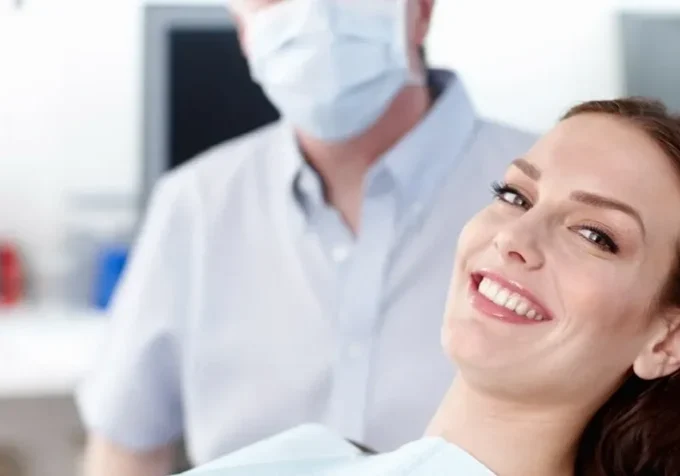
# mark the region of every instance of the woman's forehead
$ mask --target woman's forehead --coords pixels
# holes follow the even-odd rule
[[[647,182],[655,186],[663,179],[671,184],[669,178],[679,173],[672,161],[647,133],[635,125],[621,118],[592,114],[586,114],[570,118],[559,123],[539,140],[527,155],[527,160],[543,171],[544,175],[558,174],[562,179],[569,175],[573,178],[582,177],[600,178],[611,185],[643,184]]]
[[[584,114],[563,121],[538,141],[524,158],[541,172],[541,179],[562,192],[570,193],[576,190],[604,195],[629,204],[646,216],[645,220],[673,222],[680,227],[680,215],[670,218],[665,210],[680,207],[680,168],[645,131],[624,119],[604,115]]]

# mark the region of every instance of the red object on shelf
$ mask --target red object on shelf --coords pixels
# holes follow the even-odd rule
[[[12,306],[20,303],[23,296],[23,275],[20,256],[18,250],[14,245],[7,243],[0,243],[0,306]]]

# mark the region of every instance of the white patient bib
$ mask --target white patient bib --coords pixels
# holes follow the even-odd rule
[[[182,476],[495,476],[493,472],[462,449],[439,438],[425,438],[405,445],[393,452],[368,457],[351,444],[331,431],[320,425],[304,425],[245,448],[187,473]]]

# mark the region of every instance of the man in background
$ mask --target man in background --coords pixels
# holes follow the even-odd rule
[[[488,186],[514,157],[528,150],[534,137],[477,118],[461,82],[451,71],[427,70],[419,53],[428,32],[435,0],[233,0],[231,7],[239,23],[241,42],[253,76],[282,115],[281,121],[214,148],[163,178],[156,188],[141,235],[114,302],[110,346],[103,361],[79,391],[78,402],[90,436],[87,458],[87,476],[160,476],[171,472],[175,442],[184,435],[191,461],[200,463],[304,422],[321,422],[350,439],[384,451],[420,436],[454,374],[439,348],[439,331],[454,249],[462,223],[491,197]]]

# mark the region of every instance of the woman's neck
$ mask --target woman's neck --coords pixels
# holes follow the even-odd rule
[[[427,436],[442,437],[465,450],[499,476],[524,476],[528,475],[561,476],[573,476],[578,442],[589,417],[588,412],[575,408],[544,408],[534,404],[525,406],[515,402],[503,401],[470,388],[462,378],[458,378],[450,389],[427,430]]]

